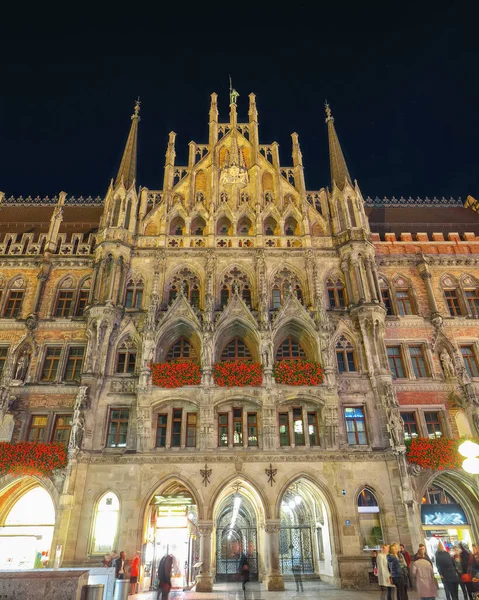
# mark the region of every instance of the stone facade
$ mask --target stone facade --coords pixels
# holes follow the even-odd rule
[[[221,503],[239,486],[255,510],[257,531],[258,576],[271,590],[284,588],[279,552],[284,494],[304,485],[324,508],[323,520],[311,526],[328,534],[329,551],[313,549],[315,574],[344,587],[366,585],[371,554],[363,550],[358,513],[358,493],[367,488],[378,500],[383,539],[415,546],[421,541],[420,502],[435,473],[411,473],[406,460],[401,412],[412,413],[421,436],[430,435],[430,414],[436,415],[443,436],[479,435],[479,403],[477,397],[479,346],[479,246],[477,213],[457,202],[433,200],[430,206],[462,213],[472,232],[448,233],[449,222],[441,222],[442,233],[405,232],[378,234],[370,226],[384,205],[413,212],[426,203],[365,200],[346,166],[328,106],[327,119],[331,164],[331,187],[307,192],[298,135],[292,134],[292,166],[281,166],[278,144],[260,144],[255,96],[250,94],[248,123],[237,122],[236,95],[231,98],[229,123],[219,123],[216,94],[211,95],[208,144],[190,142],[188,166],[175,164],[175,133],[168,138],[163,190],[138,189],[135,179],[139,109],[137,105],[119,173],[103,199],[74,199],[63,193],[54,199],[0,198],[0,338],[2,418],[13,418],[12,440],[66,438],[70,457],[67,471],[41,483],[50,491],[57,510],[53,546],[63,546],[63,567],[93,564],[102,558],[93,553],[93,524],[99,499],[110,490],[120,501],[120,525],[114,545],[132,553],[146,542],[148,512],[152,498],[174,481],[189,491],[196,505],[201,567],[197,590],[210,591],[217,571],[216,527]],[[149,365],[175,359],[193,360],[201,366],[201,384],[170,389],[154,386]],[[313,386],[278,385],[272,375],[275,361],[301,357],[323,365],[324,383]],[[214,383],[214,364],[242,357],[263,365],[262,386],[220,387]],[[441,484],[463,503],[477,537],[478,495],[465,473],[442,474]],[[6,475],[0,483],[0,524],[13,500],[7,491],[19,480]],[[365,434],[357,420],[347,426],[345,408],[364,416]],[[63,415],[73,429],[62,434],[57,421]],[[42,427],[35,427],[34,416],[47,416]]]

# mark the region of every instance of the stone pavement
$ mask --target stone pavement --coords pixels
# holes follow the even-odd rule
[[[319,599],[328,600],[379,600],[379,589],[374,589],[370,591],[340,590],[321,582],[304,582],[304,592],[297,592],[294,581],[285,582],[286,590],[282,592],[269,592],[264,589],[261,584],[248,584],[246,596],[246,600],[300,600],[315,600]],[[197,593],[193,591],[182,592],[174,591],[170,593],[169,600],[245,600],[239,583],[227,583],[225,584],[215,584],[213,593]],[[157,592],[148,592],[128,597],[130,600],[157,600]],[[419,600],[416,592],[409,592],[409,600]],[[440,589],[438,593],[438,600],[445,600],[444,590]]]

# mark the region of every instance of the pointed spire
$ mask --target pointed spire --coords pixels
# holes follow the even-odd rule
[[[128,189],[132,186],[136,178],[137,148],[138,128],[138,124],[140,120],[139,112],[140,110],[140,103],[139,98],[135,103],[134,113],[131,118],[132,122],[130,131],[125,148],[119,170],[115,182],[115,186],[123,181],[125,188]]]
[[[329,104],[325,100],[325,110],[327,117],[325,121],[328,126],[329,150],[330,158],[331,184],[332,186],[335,182],[339,189],[343,189],[346,181],[352,185],[352,181],[346,164],[336,131],[334,125],[334,119],[332,116]]]

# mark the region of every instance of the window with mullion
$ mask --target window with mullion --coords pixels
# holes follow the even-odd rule
[[[424,354],[424,350],[422,346],[410,346],[409,349],[410,356],[412,363],[413,368],[416,378],[422,378],[429,377],[428,369],[427,368]]]
[[[167,424],[168,418],[168,414],[158,414],[157,425],[156,443],[156,447],[166,447]]]
[[[80,289],[79,292],[75,312],[75,316],[83,316],[86,307],[88,303],[90,291],[89,289]]]
[[[7,359],[8,351],[8,347],[0,347],[0,380],[2,375]]]
[[[306,354],[299,342],[291,336],[289,336],[280,344],[276,353],[276,361],[285,360],[297,360],[306,358]]]
[[[192,345],[187,339],[182,337],[173,344],[169,349],[166,356],[166,362],[179,361],[185,362],[196,361],[197,357],[196,353]]]
[[[69,441],[70,436],[72,415],[57,415],[55,419],[54,431],[53,432],[52,441],[61,443],[67,446]]]
[[[356,367],[354,353],[353,349],[346,349],[342,350],[336,349],[338,369],[340,373],[351,372],[356,372]]]
[[[238,338],[233,338],[224,348],[221,354],[221,362],[232,362],[249,360],[253,359],[251,353],[247,345],[242,340]]]
[[[197,413],[187,413],[186,428],[186,447],[196,447],[197,420]]]
[[[404,316],[413,314],[411,298],[410,297],[410,289],[397,289],[396,292],[396,300],[397,302],[399,315]]]
[[[289,413],[287,412],[285,413],[279,413],[279,426],[280,442],[280,446],[290,446],[289,421]]]
[[[4,318],[17,318],[20,314],[22,306],[24,295],[24,291],[20,290],[11,290],[8,295],[4,311]]]
[[[279,288],[275,286],[272,290],[272,308],[276,310],[280,308],[281,306],[281,292]]]
[[[222,447],[227,447],[229,443],[228,426],[228,413],[218,413],[218,445]]]
[[[403,359],[400,346],[396,347],[388,347],[387,351],[389,366],[394,378],[404,378],[405,376]]]
[[[461,316],[462,313],[458,295],[457,288],[450,289],[444,290],[444,293],[446,300],[447,305],[449,310],[450,316]]]
[[[471,317],[479,318],[479,288],[476,288],[472,290],[465,290],[465,295],[469,312]]]
[[[61,347],[47,347],[46,350],[41,377],[41,381],[55,381],[57,376],[58,368],[60,360],[62,349]]]
[[[364,411],[362,407],[346,407],[344,411],[348,441],[349,445],[367,445],[367,437],[366,433]]]
[[[293,428],[294,434],[295,446],[300,446],[305,445],[304,428],[303,417],[301,408],[293,408]]]
[[[58,293],[56,306],[55,313],[55,317],[63,318],[70,316],[70,314],[73,298],[73,291],[64,290],[60,290]]]
[[[404,424],[404,429],[405,439],[410,439],[417,438],[419,434],[416,419],[415,412],[406,412],[401,414]]]
[[[233,446],[243,446],[243,412],[241,408],[233,408]]]
[[[466,371],[470,377],[479,377],[479,369],[477,359],[474,350],[473,346],[461,346],[461,352],[463,359]]]
[[[172,417],[171,440],[171,447],[180,447],[181,445],[182,414],[183,412],[181,408],[174,408],[172,412]]]
[[[130,412],[128,408],[118,409],[115,408],[110,410],[108,426],[107,447],[117,448],[126,447],[129,419],[129,414]]]
[[[83,363],[85,348],[80,346],[81,347],[70,347],[64,377],[65,381],[79,381],[80,379]]]
[[[430,438],[439,438],[443,436],[439,414],[438,412],[425,412],[424,415],[429,439]]]
[[[252,447],[253,446],[258,446],[258,441],[257,412],[247,412],[247,426],[248,446]]]
[[[328,280],[327,285],[327,289],[330,309],[344,308],[346,304],[345,297],[345,293],[344,286],[342,281],[336,281]]]
[[[388,316],[392,316],[394,314],[393,311],[390,292],[389,288],[381,287],[380,292],[381,290],[381,299],[386,309],[387,313]]]
[[[320,444],[318,423],[317,412],[308,412],[307,415],[308,426],[309,442],[310,446],[319,446]]]
[[[136,368],[136,351],[122,350],[118,352],[116,373],[119,374],[127,373],[130,374],[134,373]]]
[[[47,423],[48,419],[47,415],[32,415],[30,425],[28,437],[28,441],[33,442],[46,442]]]

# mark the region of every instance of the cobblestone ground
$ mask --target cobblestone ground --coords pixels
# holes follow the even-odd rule
[[[373,589],[369,591],[339,590],[321,582],[304,582],[304,592],[296,592],[295,582],[285,582],[286,590],[282,592],[268,592],[259,584],[249,584],[245,599],[239,583],[221,584],[216,584],[213,593],[197,593],[193,591],[170,593],[169,600],[299,600],[321,599],[326,600],[379,600],[379,589]],[[133,596],[129,596],[129,600],[157,600],[157,592],[147,592]],[[413,591],[409,591],[409,600],[418,600],[418,595]],[[444,589],[439,589],[438,594],[438,600],[445,600]]]

